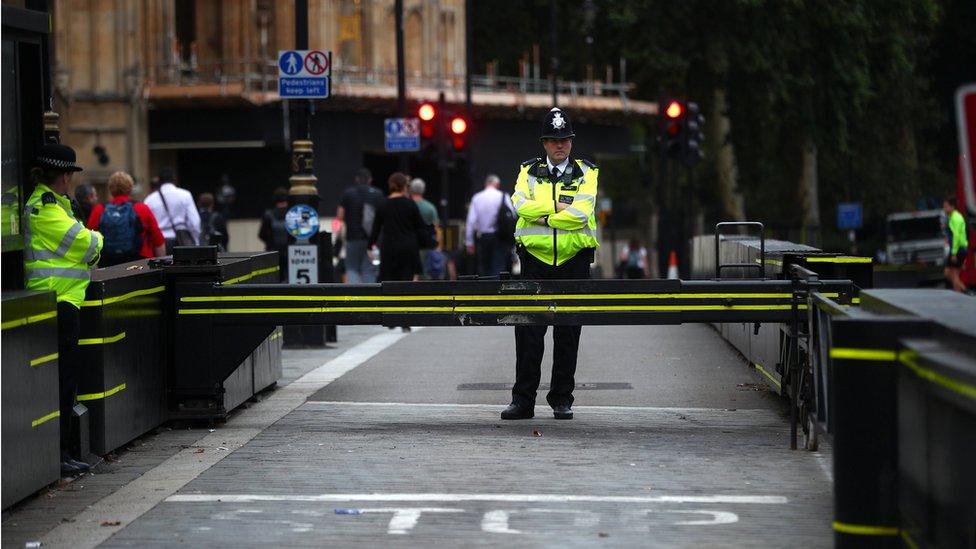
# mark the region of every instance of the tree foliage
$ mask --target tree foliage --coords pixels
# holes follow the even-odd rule
[[[589,63],[601,77],[604,66],[618,67],[620,57],[627,59],[627,79],[636,84],[635,98],[656,100],[661,92],[697,100],[707,109],[716,88],[726,90],[732,142],[738,166],[738,185],[745,198],[747,216],[787,229],[797,228],[801,220],[797,207],[803,143],[816,145],[820,192],[820,212],[825,233],[833,232],[836,203],[863,200],[867,221],[877,227],[888,213],[913,208],[925,197],[942,195],[953,187],[957,152],[951,95],[959,84],[976,79],[976,4],[969,0],[637,0],[620,1],[566,0],[557,3],[561,78],[583,80]],[[516,75],[518,58],[539,43],[546,75],[548,71],[550,26],[548,0],[475,2],[475,67],[496,59],[502,72]],[[714,165],[707,161],[696,168],[700,200],[713,218],[725,215],[714,203]],[[707,143],[706,154],[716,145]]]

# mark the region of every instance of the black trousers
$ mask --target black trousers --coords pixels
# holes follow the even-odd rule
[[[74,431],[74,423],[72,419],[72,409],[74,405],[80,379],[82,366],[79,356],[78,340],[80,335],[80,310],[68,302],[59,302],[57,306],[58,316],[58,347],[60,428],[61,448],[62,453],[69,452],[73,440],[78,437]]]
[[[544,325],[515,326],[516,354],[516,380],[512,390],[512,403],[524,407],[534,406],[541,375],[541,365],[545,347],[544,340],[548,327]],[[553,407],[572,404],[574,400],[575,377],[581,326],[553,326],[553,363],[550,388],[546,401]],[[593,259],[593,251],[588,249],[582,251],[561,266],[546,265],[520,247],[518,254],[521,262],[521,278],[529,280],[584,279],[590,278],[589,266]]]

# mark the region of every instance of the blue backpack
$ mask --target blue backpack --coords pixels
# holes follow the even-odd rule
[[[120,204],[107,203],[99,223],[99,229],[104,239],[102,251],[102,256],[112,260],[125,259],[138,259],[142,243],[141,235],[142,227],[131,201]]]

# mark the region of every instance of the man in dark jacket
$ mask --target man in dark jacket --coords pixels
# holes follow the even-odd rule
[[[266,251],[277,251],[279,255],[279,274],[283,276],[287,273],[287,258],[288,234],[285,225],[285,218],[288,208],[288,190],[282,187],[277,187],[273,193],[274,207],[267,209],[263,214],[258,236],[264,243]]]

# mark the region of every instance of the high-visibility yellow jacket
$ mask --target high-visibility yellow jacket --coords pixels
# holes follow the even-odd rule
[[[58,302],[64,301],[80,308],[90,279],[90,268],[97,263],[103,243],[100,233],[85,228],[83,224],[74,218],[69,199],[54,192],[46,184],[38,184],[26,203],[24,212],[25,240],[25,275],[27,288],[35,290],[52,290],[56,292]]]
[[[556,181],[552,180],[545,159],[537,158],[522,163],[512,198],[518,217],[516,225],[515,238],[528,252],[541,261],[550,265],[562,265],[584,249],[598,247],[594,213],[598,182],[598,168],[587,160],[571,159],[566,171]],[[545,226],[535,223],[541,216],[548,216]],[[557,213],[556,206],[560,202],[567,204],[567,208]]]

